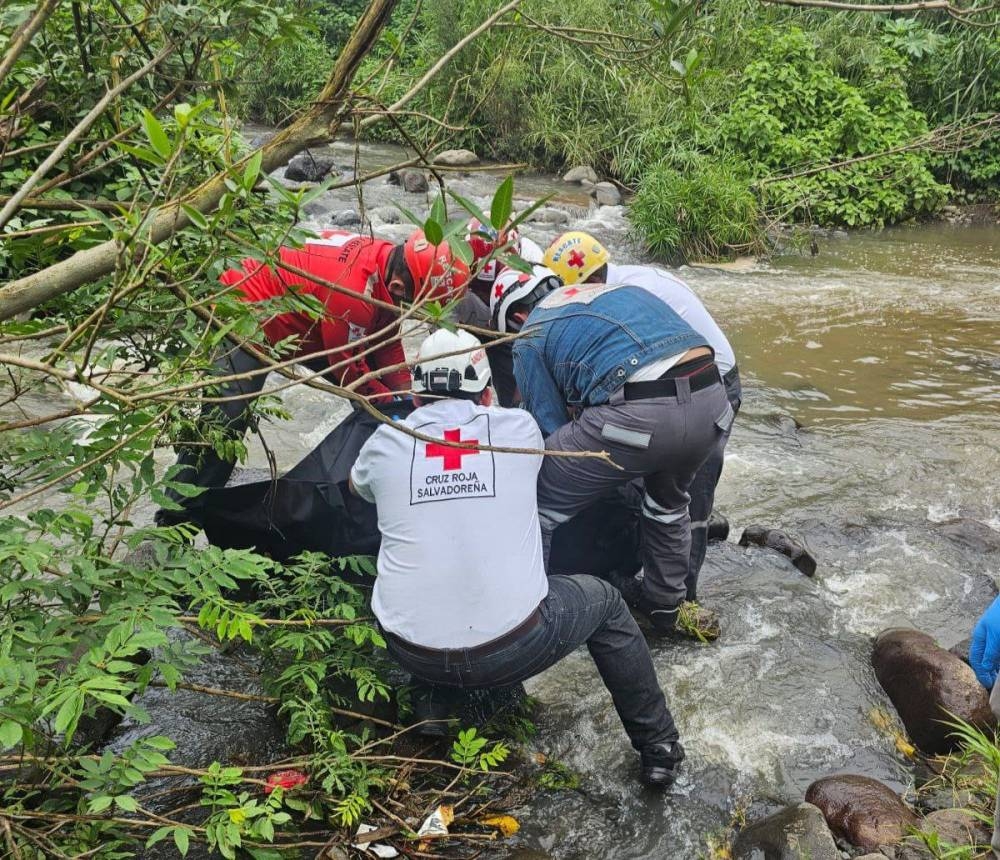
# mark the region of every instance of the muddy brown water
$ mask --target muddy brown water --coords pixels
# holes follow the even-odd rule
[[[818,257],[789,254],[738,272],[688,267],[677,272],[696,290],[733,341],[744,377],[745,400],[730,446],[716,505],[732,522],[730,542],[710,546],[702,581],[702,600],[722,613],[725,633],[715,645],[653,644],[655,664],[689,751],[684,773],[672,791],[662,795],[638,788],[634,756],[586,651],[579,652],[528,684],[541,706],[533,748],[581,773],[580,790],[542,794],[517,814],[523,824],[516,845],[557,858],[692,858],[744,803],[755,813],[800,800],[812,779],[841,770],[867,774],[905,791],[915,772],[868,718],[872,708],[889,706],[868,665],[873,635],[891,625],[917,626],[948,646],[963,639],[994,592],[1000,564],[1000,228],[931,225],[870,233],[820,235]],[[140,732],[179,734],[180,758],[194,762],[226,751],[225,738],[248,732],[234,747],[252,750],[256,713],[241,722],[228,703],[195,703],[158,695],[148,703],[154,726],[129,728],[119,743]],[[549,205],[566,211],[566,224],[531,224],[524,231],[542,245],[567,226],[592,230],[621,261],[643,259],[630,236],[625,207],[588,208],[587,195],[549,175],[518,179],[518,201],[556,191]],[[283,396],[294,419],[264,430],[282,468],[290,467],[341,419],[344,408],[318,392],[297,389]],[[742,528],[753,523],[782,529],[807,543],[820,567],[811,581],[767,549],[736,547]],[[369,210],[396,202],[425,211],[430,199],[375,180],[362,189]],[[313,225],[325,227],[342,211],[360,207],[352,189],[325,194],[310,211]],[[501,177],[478,172],[448,180],[483,204]],[[392,147],[363,147],[362,170],[406,157]],[[222,677],[241,687],[238,671],[206,666],[203,683]],[[374,218],[374,232],[398,239],[410,229]],[[353,157],[349,143],[329,149],[348,166]],[[270,729],[259,749],[281,750]],[[28,406],[50,409],[56,396]],[[249,466],[266,464],[258,448]]]

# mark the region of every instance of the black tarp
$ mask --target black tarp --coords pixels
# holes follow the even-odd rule
[[[381,422],[363,410],[354,410],[308,455],[285,475],[272,479],[209,489],[193,500],[188,513],[203,528],[210,543],[225,548],[251,548],[282,561],[308,549],[332,555],[376,554],[380,543],[375,507],[350,493],[347,484],[350,470],[361,448]],[[641,492],[630,484],[612,497],[601,501],[559,528],[554,536],[550,566],[551,572],[606,574],[612,570],[631,573],[638,569],[638,523]],[[413,408],[393,407],[394,414],[403,417]],[[491,536],[484,530],[483,540],[488,544]]]

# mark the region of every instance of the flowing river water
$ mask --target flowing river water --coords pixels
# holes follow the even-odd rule
[[[904,791],[913,781],[913,768],[869,719],[872,708],[889,706],[869,666],[872,637],[887,626],[913,626],[932,634],[947,648],[963,639],[994,592],[1000,566],[1000,228],[931,224],[872,233],[819,235],[817,256],[791,254],[732,270],[685,267],[678,272],[698,293],[735,345],[746,397],[729,446],[716,506],[733,524],[729,542],[709,546],[700,599],[723,615],[724,635],[713,645],[653,643],[654,661],[689,752],[682,778],[667,795],[638,788],[636,760],[587,652],[578,652],[527,685],[541,704],[533,747],[582,774],[580,790],[541,794],[518,813],[524,857],[695,858],[704,847],[706,835],[724,828],[735,808],[749,803],[752,816],[801,800],[810,781],[835,771],[867,774]],[[565,213],[565,223],[528,224],[524,232],[543,246],[562,229],[580,227],[596,234],[620,261],[641,260],[622,207],[594,207],[579,187],[545,175],[522,175],[515,180],[518,203],[553,193],[548,206]],[[298,388],[284,397],[294,419],[264,431],[281,467],[290,467],[338,422],[344,411],[318,392]],[[811,580],[770,550],[737,547],[736,538],[751,523],[783,529],[808,545],[819,563]],[[400,239],[410,228],[382,222],[378,208],[394,202],[426,211],[428,198],[377,179],[362,188],[377,234]],[[329,192],[309,208],[312,225],[324,226],[345,209],[359,209],[356,188]],[[483,171],[448,180],[451,186],[483,203],[501,177]],[[406,157],[393,147],[365,146],[360,151],[362,172]],[[328,150],[346,167],[354,158],[350,143],[336,143]],[[265,464],[259,451],[249,465]]]

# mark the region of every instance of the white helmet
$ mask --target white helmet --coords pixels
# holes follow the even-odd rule
[[[519,303],[532,308],[552,291],[563,287],[563,282],[551,269],[536,265],[530,275],[510,268],[506,269],[498,276],[490,296],[491,326],[498,332],[518,331],[521,326],[514,321],[507,318],[512,306]]]
[[[479,393],[490,383],[491,373],[485,351],[477,338],[464,330],[452,331],[439,329],[426,338],[420,346],[413,370],[413,392],[438,394],[446,396],[459,392]]]

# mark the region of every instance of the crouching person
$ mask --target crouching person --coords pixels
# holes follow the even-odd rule
[[[541,454],[505,453],[480,447],[543,450],[543,438],[532,416],[521,410],[491,407],[490,368],[480,342],[469,333],[439,330],[422,342],[413,371],[416,410],[401,423],[381,425],[363,447],[351,473],[352,490],[377,506],[381,543],[372,606],[393,657],[421,683],[414,698],[416,717],[448,718],[448,708],[463,689],[513,686],[553,665],[586,643],[634,748],[640,752],[643,782],[656,786],[671,785],[684,754],[675,725],[657,681],[648,647],[619,592],[595,576],[545,576],[535,486],[543,458]],[[432,441],[402,432],[400,425]]]

